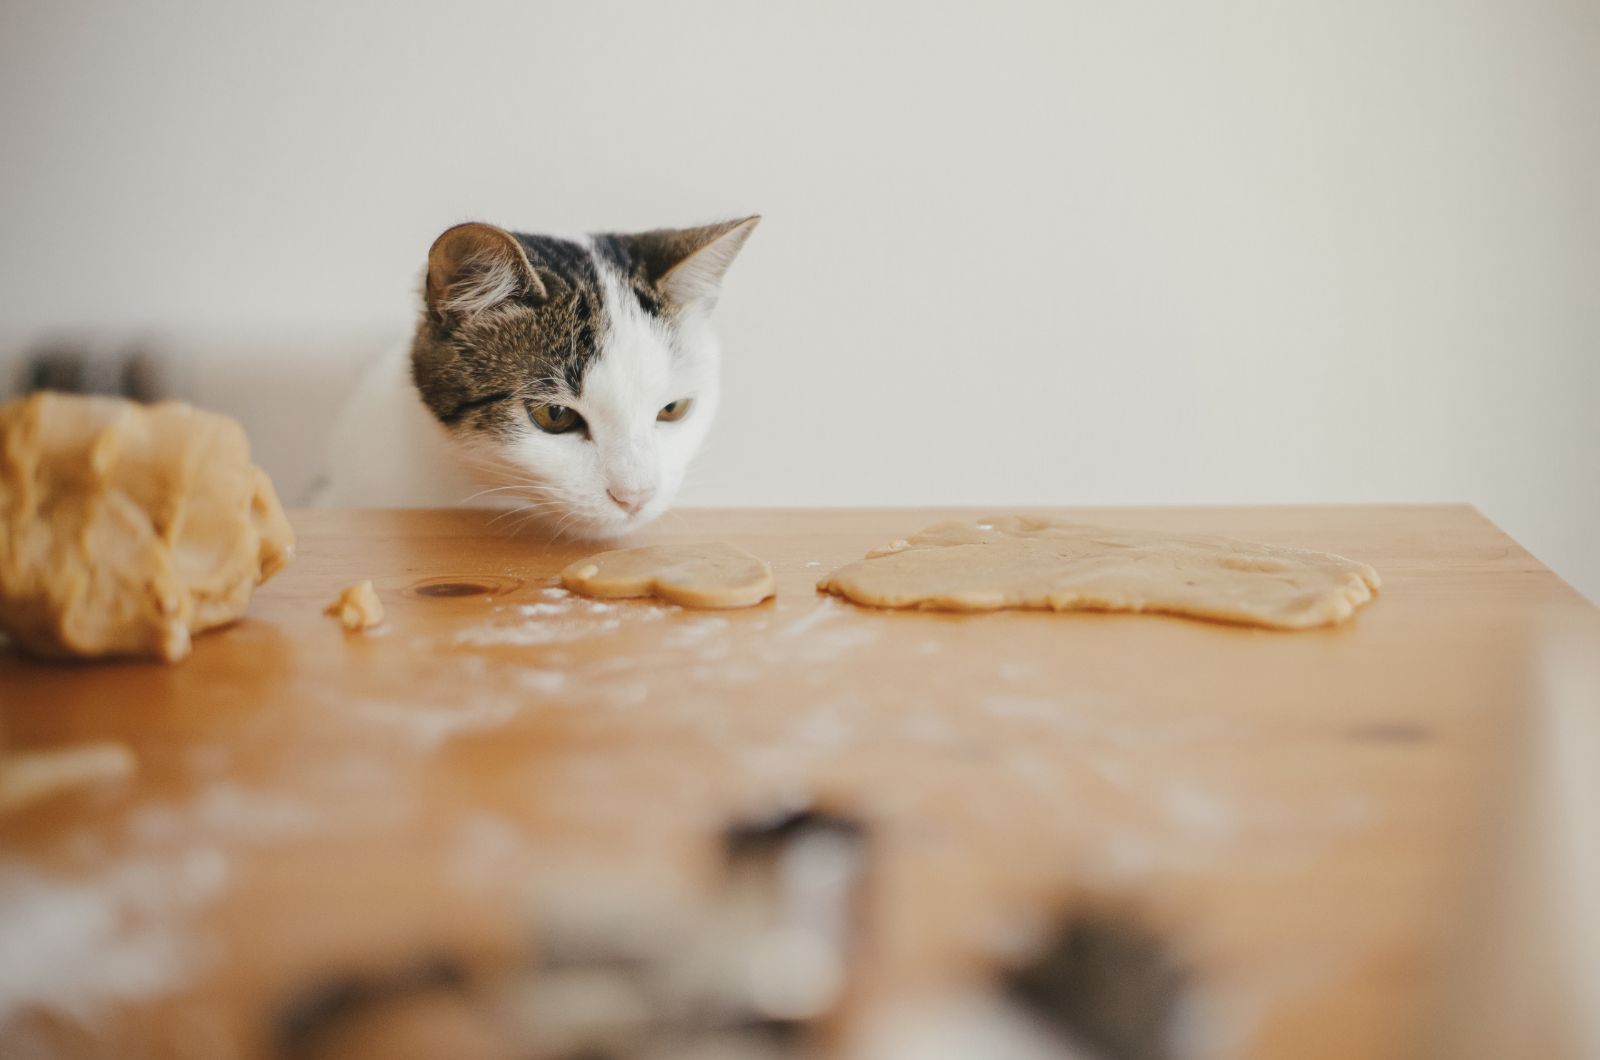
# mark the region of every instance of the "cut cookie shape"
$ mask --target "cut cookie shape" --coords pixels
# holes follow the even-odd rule
[[[819,588],[871,607],[987,612],[1003,608],[1153,612],[1282,629],[1304,629],[1341,622],[1375,594],[1380,579],[1371,567],[1335,555],[1214,537],[1168,534],[1106,528],[1042,518],[1010,517],[943,523],[843,567],[819,583]]]
[[[605,552],[571,564],[562,571],[561,582],[575,593],[605,599],[653,596],[690,608],[719,609],[751,607],[776,594],[770,565],[756,557],[724,543],[662,545]]]

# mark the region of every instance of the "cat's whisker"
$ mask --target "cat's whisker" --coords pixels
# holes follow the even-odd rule
[[[521,493],[529,495],[561,495],[563,491],[550,485],[528,480],[525,471],[509,466],[501,460],[490,459],[471,452],[461,453],[463,463],[479,472],[479,478],[494,484],[465,497],[460,503],[466,504],[483,497],[496,496],[508,493]]]
[[[512,513],[516,518],[503,526],[507,536],[515,536],[539,514],[519,509]]]
[[[513,517],[511,522],[504,527],[508,536],[515,536],[528,526],[544,517],[550,508],[560,506],[546,505],[530,505],[511,510],[503,514],[496,522],[507,517]]]
[[[514,506],[525,498],[536,499],[520,491],[512,491],[507,493],[500,493],[487,497],[480,495],[465,499],[460,502],[463,506],[474,506],[474,502],[481,499],[482,503],[475,505],[481,507],[505,507],[508,503]]]
[[[565,502],[559,499],[553,499],[533,497],[521,498],[522,502],[514,505],[509,511],[518,511],[531,508],[541,510],[560,509],[565,510],[567,506]]]
[[[517,502],[528,503],[543,506],[564,506],[566,502],[565,496],[558,493],[545,494],[524,490],[519,488],[506,495],[502,495],[497,499],[510,501],[519,506]]]
[[[539,520],[543,513],[539,511],[528,511],[523,516],[508,528],[508,535],[514,536],[520,533]],[[561,540],[561,531],[568,521],[576,518],[577,513],[569,510],[564,512],[555,529],[547,532],[548,540],[557,541]]]
[[[555,540],[560,541],[571,540],[567,535],[573,523],[577,520],[579,513],[574,510],[566,514],[556,525],[552,535]]]
[[[556,523],[552,531],[552,538],[555,540],[563,540],[566,529],[576,517],[576,513],[572,511],[567,511]]]
[[[493,494],[527,490],[524,484],[510,484],[483,489],[464,498],[459,503],[465,505],[479,498]]]
[[[560,511],[565,507],[555,502],[547,502],[519,506],[505,510],[488,521],[485,527],[492,528],[508,519],[520,515],[524,515],[529,519],[541,516],[551,511]],[[512,523],[513,527],[520,523]]]
[[[547,527],[544,533],[548,541],[564,541],[566,529],[577,516],[571,512],[566,512],[555,524],[554,531]]]

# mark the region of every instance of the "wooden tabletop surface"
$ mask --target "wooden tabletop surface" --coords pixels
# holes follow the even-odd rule
[[[304,511],[291,514],[299,539],[295,562],[257,593],[243,622],[200,638],[184,664],[41,665],[0,650],[1,741],[17,750],[117,739],[138,755],[136,779],[56,796],[0,821],[0,1055],[41,1043],[60,1055],[276,1056],[284,1011],[313,984],[447,954],[476,970],[523,960],[540,902],[603,891],[691,899],[712,875],[725,828],[782,807],[813,804],[862,822],[872,850],[851,1011],[985,986],[1056,918],[1093,906],[1144,924],[1183,973],[1182,1056],[1413,1057],[1421,1052],[1500,786],[1505,749],[1541,693],[1542,646],[1557,636],[1600,647],[1598,612],[1473,509],[1459,505],[1200,509],[1096,509],[1057,513],[1109,525],[1212,533],[1336,552],[1374,565],[1384,579],[1380,597],[1341,628],[1282,634],[1159,616],[1022,613],[965,616],[867,611],[814,592],[821,573],[956,512],[924,510],[686,511],[669,516],[636,543],[722,539],[772,561],[778,598],[742,612],[692,612],[648,602],[586,602],[552,588],[559,568],[594,549],[509,536],[476,511]],[[343,585],[370,577],[388,613],[378,630],[349,635],[321,611]]]

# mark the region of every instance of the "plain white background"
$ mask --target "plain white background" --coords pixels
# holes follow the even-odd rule
[[[0,18],[0,331],[19,342],[65,329],[211,336],[268,351],[328,336],[404,334],[425,249],[443,226],[473,217],[531,230],[649,227],[761,212],[767,217],[732,274],[720,313],[728,352],[725,413],[683,503],[781,505],[1472,501],[1593,598],[1600,588],[1600,9],[1587,0],[1364,0],[1335,3],[889,3],[179,4],[5,1]]]

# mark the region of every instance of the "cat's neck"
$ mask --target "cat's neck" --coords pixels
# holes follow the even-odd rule
[[[479,486],[454,455],[448,434],[422,402],[411,379],[410,350],[408,345],[393,349],[367,370],[351,400],[346,404],[333,433],[326,487],[317,503],[351,507],[440,507],[469,503],[493,506],[493,494],[474,498],[485,487]]]

